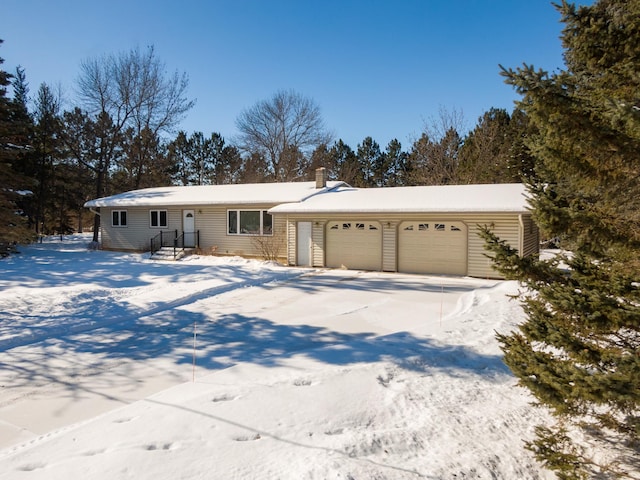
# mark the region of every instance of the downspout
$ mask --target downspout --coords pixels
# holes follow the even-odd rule
[[[520,229],[519,234],[519,255],[520,257],[524,257],[524,234],[525,230],[524,226],[523,215],[520,213],[518,216],[519,225]]]
[[[101,217],[101,213],[93,208],[92,207],[88,207],[90,211],[91,212],[96,215],[100,217]],[[91,243],[91,247],[92,249],[96,249],[99,248],[99,244],[100,240],[97,241],[99,242],[93,242]],[[100,229],[102,229],[102,223],[101,221],[101,225]],[[100,231],[99,234],[100,236]]]

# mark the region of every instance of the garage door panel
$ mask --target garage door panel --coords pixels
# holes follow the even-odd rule
[[[378,222],[355,221],[328,222],[327,229],[327,266],[335,268],[345,267],[351,269],[378,270],[382,269],[382,228]]]
[[[398,269],[402,272],[465,275],[467,270],[467,228],[462,222],[434,221],[413,221],[401,223],[399,229]]]

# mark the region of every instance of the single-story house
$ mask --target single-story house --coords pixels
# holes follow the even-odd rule
[[[104,249],[147,251],[151,249],[151,239],[169,231],[183,235],[184,245],[223,255],[262,256],[261,240],[268,241],[281,261],[289,265],[356,269],[380,271],[497,277],[477,232],[478,226],[486,225],[524,256],[539,252],[539,235],[528,208],[525,187],[520,184],[425,186],[356,189],[343,182],[327,182],[324,169],[318,169],[315,182],[168,187],[144,189],[89,201],[84,205],[101,214],[101,244]]]
[[[133,251],[147,251],[151,249],[152,240],[162,233],[171,241],[175,236],[184,235],[182,244],[186,247],[198,247],[204,251],[225,255],[254,256],[260,255],[255,242],[256,237],[268,238],[280,237],[283,249],[281,257],[286,259],[284,250],[285,244],[284,236],[286,219],[273,217],[268,211],[275,206],[285,203],[301,202],[311,196],[334,189],[345,184],[341,182],[324,182],[319,185],[315,182],[275,183],[159,187],[131,191],[86,202],[84,206],[101,215],[101,248],[108,250]]]

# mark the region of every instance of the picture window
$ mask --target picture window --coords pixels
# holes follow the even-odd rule
[[[259,235],[268,236],[273,235],[273,217],[265,210],[228,210],[228,229],[227,231],[229,235]]]

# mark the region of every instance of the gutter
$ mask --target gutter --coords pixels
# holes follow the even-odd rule
[[[90,212],[94,213],[96,215],[101,216],[101,213],[100,212],[95,210],[91,207],[89,207]]]

